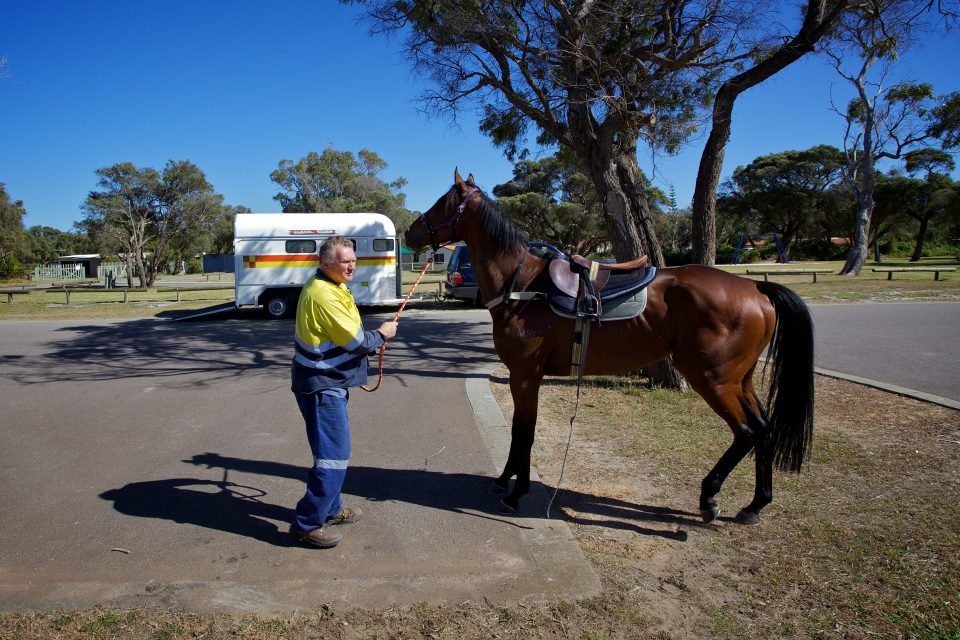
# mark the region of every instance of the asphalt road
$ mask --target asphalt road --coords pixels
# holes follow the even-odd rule
[[[353,451],[345,489],[348,502],[364,508],[365,520],[342,528],[344,543],[329,551],[291,546],[286,531],[311,460],[299,414],[288,388],[293,323],[249,317],[176,323],[156,319],[119,322],[0,322],[0,395],[4,402],[0,441],[0,610],[153,605],[187,610],[276,611],[315,608],[329,602],[376,608],[417,602],[508,601],[596,594],[599,581],[562,521],[545,519],[545,492],[534,494],[518,517],[500,517],[487,487],[505,458],[509,431],[490,394],[486,373],[495,361],[486,311],[426,313],[409,308],[402,317],[400,337],[387,349],[384,385],[375,393],[351,392]],[[370,317],[368,327],[384,318]]]
[[[900,303],[843,304],[810,305],[815,322],[816,360],[817,367],[860,379],[877,382],[879,386],[921,397],[937,396],[929,399],[960,409],[960,376],[956,370],[960,361],[960,303]]]

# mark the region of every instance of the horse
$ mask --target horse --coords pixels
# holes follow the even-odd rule
[[[772,501],[773,469],[800,472],[809,453],[813,435],[814,393],[813,326],[808,307],[793,291],[777,283],[750,280],[706,265],[659,268],[647,288],[647,304],[637,317],[592,325],[582,373],[586,375],[615,375],[646,368],[670,356],[677,372],[731,428],[733,441],[701,483],[699,509],[703,522],[713,522],[721,512],[716,498],[726,477],[751,450],[755,458],[755,491],[752,501],[737,513],[736,521],[750,525],[759,523],[761,510]],[[509,371],[509,385],[514,404],[509,455],[503,470],[490,487],[492,493],[504,496],[499,511],[513,514],[529,489],[531,457],[537,418],[539,389],[544,376],[569,376],[576,320],[556,314],[544,300],[516,300],[502,296],[511,291],[541,291],[548,283],[548,257],[529,249],[527,237],[477,186],[471,173],[465,181],[455,169],[453,186],[427,211],[418,217],[405,234],[405,244],[415,251],[463,240],[469,248],[480,291],[492,317],[495,351]],[[764,404],[759,401],[753,379],[760,357],[768,348],[769,388]]]

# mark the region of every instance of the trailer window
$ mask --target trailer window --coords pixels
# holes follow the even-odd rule
[[[299,239],[297,240],[287,240],[285,243],[285,252],[289,254],[317,253],[317,245],[315,240]]]
[[[373,251],[378,252],[394,252],[394,238],[375,238],[373,241]]]

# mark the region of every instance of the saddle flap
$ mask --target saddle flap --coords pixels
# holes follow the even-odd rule
[[[578,293],[580,285],[580,278],[578,274],[571,270],[569,261],[562,259],[554,259],[549,262],[548,269],[551,281],[557,288],[566,295],[572,297],[576,297]]]

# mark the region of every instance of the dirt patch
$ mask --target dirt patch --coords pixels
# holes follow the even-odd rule
[[[617,380],[600,380],[583,389],[570,447],[566,450],[576,393],[569,380],[550,380],[541,391],[535,463],[543,482],[553,491],[566,453],[566,467],[557,500],[578,541],[603,577],[606,595],[624,608],[644,612],[649,632],[675,638],[740,637],[949,637],[960,632],[960,565],[955,550],[960,547],[960,520],[955,509],[960,490],[960,413],[848,382],[818,377],[817,432],[812,462],[802,475],[777,473],[774,498],[758,527],[743,527],[722,516],[717,524],[701,525],[697,512],[698,484],[730,442],[729,430],[698,397],[636,387]],[[753,463],[747,458],[729,478],[719,498],[725,514],[732,515],[752,499]],[[509,416],[511,404],[503,370],[495,375],[494,394]]]

